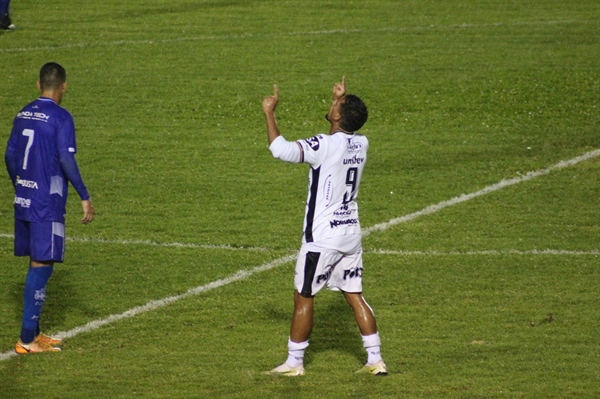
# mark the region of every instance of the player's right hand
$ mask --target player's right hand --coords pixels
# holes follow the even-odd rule
[[[86,200],[82,201],[82,206],[84,214],[84,215],[81,221],[83,224],[87,224],[93,221],[95,216],[95,212],[91,199]]]
[[[264,113],[270,113],[274,112],[278,103],[279,97],[279,90],[278,86],[274,83],[274,95],[265,97],[262,104]]]
[[[334,101],[338,100],[346,94],[346,79],[344,75],[342,78],[342,82],[340,83],[335,83],[332,90],[332,97]]]

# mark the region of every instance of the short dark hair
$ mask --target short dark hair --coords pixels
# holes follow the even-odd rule
[[[346,131],[353,132],[358,130],[366,123],[368,116],[368,111],[366,106],[362,100],[356,95],[349,94],[345,96],[345,101],[340,106],[341,119],[340,122],[340,127]]]
[[[64,68],[60,65],[54,62],[49,62],[42,66],[40,73],[39,79],[42,90],[47,89],[59,89],[66,81],[66,72]]]

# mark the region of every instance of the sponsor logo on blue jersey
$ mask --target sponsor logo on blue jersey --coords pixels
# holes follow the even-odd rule
[[[22,111],[17,114],[17,118],[24,119],[48,122],[50,116],[40,112]]]
[[[29,208],[31,205],[31,200],[26,198],[18,197],[16,196],[13,203],[19,205],[24,208]]]
[[[20,176],[17,176],[16,184],[27,188],[31,188],[38,189],[38,185],[37,182],[28,180],[23,180],[18,177]]]

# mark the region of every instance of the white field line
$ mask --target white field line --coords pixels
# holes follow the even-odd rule
[[[372,29],[345,29],[291,32],[287,32],[270,34],[252,33],[220,35],[206,35],[153,40],[148,39],[144,40],[121,40],[102,42],[79,43],[51,46],[29,47],[0,49],[0,53],[11,53],[41,51],[58,50],[63,50],[98,47],[108,47],[134,45],[155,45],[182,42],[231,40],[253,38],[257,38],[306,36],[313,35],[317,36],[341,34],[349,34],[375,32],[396,33],[415,31],[441,29],[461,29],[499,27],[506,26],[524,26],[549,25],[579,23],[590,23],[596,21],[590,20],[561,20],[557,21],[529,21],[509,23],[470,24],[444,25],[433,25],[414,27],[388,27]]]
[[[105,318],[89,322],[85,325],[55,334],[58,338],[71,338],[83,333],[95,330],[103,326],[123,319],[132,317],[167,305],[185,298],[215,289],[231,283],[245,279],[253,275],[282,265],[295,259],[297,255],[293,254],[275,260],[248,270],[241,270],[230,276],[204,285],[193,288],[182,294],[152,301],[144,305],[132,308],[120,314],[112,315]],[[489,186],[475,193],[465,195],[427,207],[421,211],[368,228],[365,232],[369,234],[375,231],[383,231],[400,223],[412,220],[420,216],[430,214],[459,203],[466,201],[511,185],[523,182],[549,173],[554,170],[562,169],[593,158],[600,156],[600,150],[595,150],[569,160],[560,162],[546,169],[530,172],[523,176],[508,180],[503,180],[495,185]],[[13,351],[0,353],[0,362],[18,355]]]
[[[110,244],[133,245],[143,245],[163,247],[190,248],[213,249],[240,250],[265,251],[269,251],[271,248],[261,247],[256,247],[234,246],[226,244],[199,244],[189,243],[167,242],[158,242],[147,240],[115,240],[91,238],[73,238],[71,239],[67,238],[68,241],[79,242],[106,243]]]
[[[234,246],[226,244],[199,244],[189,243],[167,242],[157,242],[149,240],[113,240],[101,238],[77,237],[72,238],[68,236],[66,241],[88,243],[101,243],[123,245],[141,245],[163,247],[188,248],[213,249],[262,251],[268,251],[271,249],[264,247],[256,247]],[[0,233],[0,238],[14,238],[13,234]]]
[[[556,250],[550,249],[536,250],[492,250],[470,251],[403,251],[379,249],[373,249],[369,250],[365,250],[364,253],[381,254],[385,255],[422,256],[471,255],[600,255],[600,250],[581,251],[575,250]],[[237,250],[256,251],[268,251],[271,249],[264,247],[253,247],[233,246],[224,244],[220,245],[197,244],[172,242],[162,243],[146,240],[113,240],[86,238],[67,238],[68,241],[78,242],[101,243],[124,245],[143,245],[163,247],[213,249]],[[0,238],[8,238],[12,239],[14,235],[0,233]]]

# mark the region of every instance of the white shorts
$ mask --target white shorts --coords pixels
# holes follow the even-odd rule
[[[315,295],[326,285],[329,290],[357,293],[362,293],[362,275],[363,269],[361,235],[354,235],[350,236],[341,236],[317,243],[304,243],[301,248],[296,265],[294,284],[297,291],[305,297],[311,297]]]

